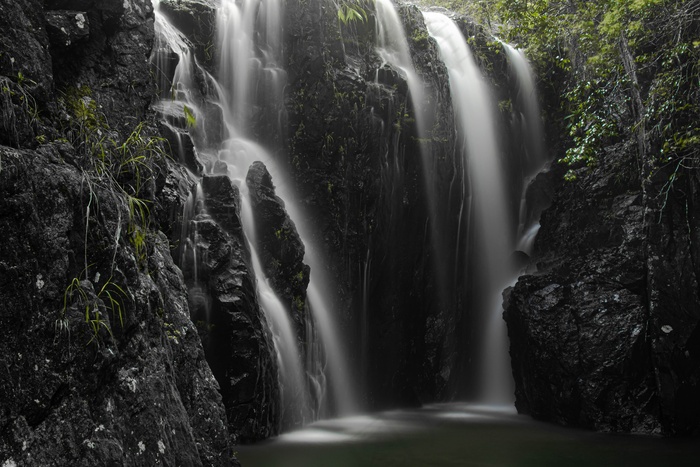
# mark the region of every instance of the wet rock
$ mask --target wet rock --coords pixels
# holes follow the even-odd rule
[[[239,191],[226,176],[204,176],[202,183],[206,213],[201,211],[191,222],[191,231],[195,234],[196,253],[199,260],[195,265],[196,271],[186,271],[193,319],[197,324],[203,339],[207,359],[220,386],[231,434],[239,442],[250,442],[277,434],[279,427],[279,404],[278,371],[273,340],[257,300],[256,279],[250,265],[250,253],[241,228]]]
[[[190,134],[186,130],[170,125],[163,125],[161,132],[168,141],[172,152],[179,162],[194,174],[200,175],[203,170],[202,164],[199,160]]]
[[[313,355],[317,337],[314,331],[315,324],[307,303],[307,288],[310,277],[310,267],[304,263],[305,247],[300,238],[294,223],[286,211],[284,203],[276,194],[271,176],[262,162],[257,161],[251,165],[246,177],[255,229],[255,243],[265,277],[259,280],[267,280],[282,304],[293,324],[301,361],[308,361],[307,356]],[[303,424],[305,415],[301,406],[287,398],[283,401],[285,405],[284,428],[289,428]],[[319,395],[314,393],[314,404],[320,404]],[[318,374],[311,377],[318,378]]]
[[[659,422],[655,414],[654,379],[648,371],[650,363],[647,338],[647,313],[642,297],[607,281],[602,277],[589,277],[563,282],[561,277],[553,274],[525,276],[510,294],[506,314],[511,340],[511,360],[516,382],[516,406],[520,412],[557,423],[617,432],[653,432],[659,429]]]
[[[455,154],[451,107],[445,69],[441,64],[434,41],[417,41],[415,50],[418,72],[426,83],[431,118],[429,135],[417,135],[416,118],[403,73],[383,63],[376,51],[376,20],[372,4],[367,8],[368,22],[345,27],[337,19],[337,4],[322,0],[288,2],[285,23],[285,56],[288,81],[286,110],[290,129],[286,144],[295,190],[317,236],[315,242],[328,269],[310,272],[335,284],[335,302],[329,305],[351,348],[364,349],[353,356],[364,373],[371,406],[378,407],[412,404],[446,397],[454,388],[456,336],[462,329],[457,321],[465,289],[445,291],[443,304],[436,299],[439,280],[435,264],[448,264],[450,258],[438,257],[427,237],[434,233],[429,226],[421,151],[426,147],[426,160],[448,160],[434,185],[445,188],[461,164],[450,158]],[[427,33],[418,9],[406,6],[400,8],[411,37]],[[435,197],[437,206],[458,209],[445,190]],[[437,243],[448,249],[458,241],[446,230]],[[458,217],[445,208],[439,215],[441,219]]]
[[[257,240],[257,246],[263,266],[273,288],[283,301],[298,326],[298,334],[302,336],[304,325],[300,320],[305,306],[306,288],[308,284],[310,268],[303,262],[305,249],[294,224],[287,214],[283,201],[276,195],[271,176],[262,162],[253,162],[245,179],[250,192],[251,206],[253,210]]]
[[[52,46],[58,48],[66,48],[88,37],[90,32],[89,24],[89,20],[86,12],[82,11],[50,11],[46,13],[46,29]]]
[[[179,253],[181,249],[183,224],[187,219],[183,219],[185,206],[189,195],[195,187],[195,182],[182,166],[168,162],[165,169],[157,181],[156,195],[157,203],[152,213],[157,219],[161,230],[170,239],[170,243],[176,247],[173,253],[174,258],[179,262]]]
[[[219,175],[211,176],[205,175],[202,179],[202,186],[206,197],[205,200],[207,213],[211,215],[218,224],[228,233],[242,240],[242,226],[240,216],[240,193],[237,187],[233,185],[228,177]]]
[[[220,2],[213,0],[161,0],[161,8],[163,14],[169,18],[173,25],[192,41],[195,45],[195,53],[199,62],[211,69],[214,65],[216,24],[217,9]]]
[[[508,324],[518,410],[544,420],[607,431],[648,433],[674,435],[695,432],[700,424],[700,407],[690,393],[696,391],[700,382],[700,359],[697,352],[700,309],[697,293],[697,270],[690,260],[697,252],[692,239],[698,232],[695,219],[685,207],[690,198],[668,196],[663,207],[660,194],[668,177],[661,176],[648,184],[644,193],[635,177],[614,176],[635,166],[628,146],[618,145],[603,154],[601,165],[576,182],[557,186],[551,207],[544,211],[532,261],[539,272],[521,277],[506,301],[505,318]],[[690,177],[682,189],[684,193],[692,193],[698,182]]]

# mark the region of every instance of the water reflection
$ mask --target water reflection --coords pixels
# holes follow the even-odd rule
[[[700,450],[699,439],[665,439],[641,436],[610,435],[558,427],[534,421],[527,417],[517,415],[511,407],[459,404],[428,405],[421,409],[384,412],[370,416],[356,416],[318,422],[307,427],[256,445],[239,447],[239,458],[244,467],[346,467],[429,466],[433,467],[476,466],[513,467],[582,466],[693,466],[697,466]]]

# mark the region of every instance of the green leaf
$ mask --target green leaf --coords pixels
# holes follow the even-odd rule
[[[195,128],[197,123],[196,118],[194,114],[190,108],[186,105],[184,105],[183,108],[186,120],[187,129],[188,128]]]

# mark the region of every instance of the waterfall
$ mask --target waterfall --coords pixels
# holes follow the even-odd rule
[[[271,125],[279,131],[284,120],[283,90],[286,82],[286,72],[281,68],[282,44],[282,1],[222,0],[216,16],[218,63],[218,76],[213,77],[196,63],[189,43],[159,10],[159,0],[154,0],[156,27],[159,43],[156,48],[169,48],[178,58],[177,68],[173,74],[168,67],[167,53],[155,53],[156,68],[162,71],[160,103],[156,105],[166,123],[174,127],[179,134],[188,126],[184,118],[191,111],[197,123],[196,128],[188,128],[199,157],[204,157],[205,170],[222,171],[222,163],[232,180],[241,190],[243,228],[250,247],[260,305],[271,328],[280,370],[283,408],[293,419],[285,424],[296,423],[300,412],[302,422],[311,421],[320,414],[349,413],[357,409],[346,353],[337,330],[329,292],[333,288],[322,279],[325,267],[311,240],[313,236],[301,210],[295,206],[295,197],[285,174],[270,152],[270,140],[265,148],[262,143],[266,130],[259,125]],[[283,199],[288,215],[295,225],[306,250],[304,261],[312,268],[306,298],[312,315],[306,322],[307,347],[303,353],[297,346],[296,335],[286,308],[269,285],[257,253],[257,242],[245,179],[249,167],[255,161],[263,161],[277,186],[276,195]],[[212,131],[206,118],[207,112],[197,107],[200,101],[218,109],[219,119],[223,121],[223,134],[219,132],[218,139],[205,137]],[[204,96],[196,87],[195,73],[201,75],[208,88]],[[312,401],[323,403],[334,402],[334,407],[314,407]],[[191,200],[186,204],[186,211],[192,213]],[[196,241],[196,236],[189,234],[188,242]]]
[[[424,122],[425,118],[420,110],[423,105],[425,98],[424,87],[422,82],[415,70],[411,57],[408,44],[402,23],[394,5],[390,0],[376,0],[377,52],[384,62],[389,64],[404,74],[411,94],[411,99],[415,113],[419,136],[425,134]]]
[[[397,10],[391,0],[376,0],[376,54],[381,60],[375,83],[368,83],[368,94],[377,91],[393,98],[404,95],[396,76],[404,77],[409,91],[405,103],[392,100],[385,116],[375,118],[382,126],[380,145],[383,186],[380,197],[387,210],[380,236],[367,235],[368,249],[351,271],[357,278],[361,302],[356,324],[361,334],[356,358],[363,373],[369,368],[373,311],[394,303],[374,300],[377,282],[388,278],[390,268],[417,267],[428,291],[419,300],[410,315],[425,320],[426,338],[422,350],[440,372],[439,397],[450,393],[460,377],[449,373],[460,366],[459,343],[474,314],[482,332],[479,339],[479,398],[482,402],[507,403],[513,399],[505,324],[502,319],[502,290],[511,283],[515,273],[511,256],[516,247],[528,251],[538,227],[523,192],[520,221],[516,224],[514,205],[522,180],[506,195],[505,170],[497,125],[495,102],[461,32],[453,21],[441,13],[423,13],[429,34],[436,41],[448,74],[454,115],[436,116],[427,109],[448,94],[435,81],[445,70],[427,63],[425,52],[435,48],[420,30],[408,40],[399,14],[412,15],[412,10]],[[282,404],[287,427],[327,415],[348,414],[358,411],[356,386],[364,382],[349,370],[349,349],[345,348],[331,275],[316,243],[319,237],[307,212],[302,208],[286,168],[281,136],[287,130],[284,90],[287,83],[282,44],[283,1],[279,0],[221,0],[216,12],[216,52],[211,74],[198,64],[191,43],[156,10],[157,48],[169,49],[156,62],[165,79],[160,80],[161,101],[156,107],[177,136],[177,145],[186,152],[188,136],[195,155],[181,156],[194,173],[223,172],[240,188],[243,229],[251,255],[259,302],[272,332],[279,367]],[[254,227],[246,176],[254,161],[263,161],[305,248],[304,263],[311,268],[306,295],[306,319],[290,315],[289,307],[275,292],[264,272],[270,269],[260,261],[265,257]],[[512,124],[520,129],[523,160],[517,163],[524,173],[533,177],[544,161],[539,113],[530,70],[521,52],[503,44],[519,87]],[[197,231],[182,234],[181,257],[196,263]],[[450,132],[454,116],[457,147],[427,137]],[[415,126],[387,124],[397,116],[415,115]],[[418,74],[408,44],[422,44]],[[192,217],[200,194],[187,201],[184,217]],[[409,246],[416,254],[404,262],[399,248]],[[405,275],[399,285],[392,284],[392,293],[401,294]],[[196,276],[191,294],[202,293]],[[400,321],[401,307],[390,308]],[[188,112],[198,125],[188,126]],[[440,329],[454,325],[457,332]],[[196,264],[189,271],[197,276]]]
[[[241,50],[243,44],[252,44],[258,24],[247,20],[248,10],[256,11],[260,0],[247,0],[240,5],[232,0],[225,0],[219,12],[218,24],[221,53],[221,83],[229,83],[228,87],[222,85],[219,92],[224,96],[230,95],[230,99],[221,99],[230,102],[224,113],[231,138],[219,157],[228,163],[233,177],[244,179],[245,173],[252,162],[259,160],[265,164],[277,186],[276,194],[284,200],[287,213],[294,223],[306,249],[305,261],[311,268],[310,279],[307,290],[307,301],[328,361],[326,370],[329,374],[311,384],[325,392],[322,384],[329,381],[332,393],[331,399],[336,406],[319,409],[338,414],[351,413],[357,409],[352,381],[342,340],[338,337],[328,297],[331,287],[323,283],[321,276],[325,268],[312,241],[313,235],[303,212],[295,204],[296,197],[284,172],[266,150],[260,144],[241,136],[250,133],[250,129],[242,129],[236,123],[245,109],[268,106],[279,109],[283,107],[282,96],[284,71],[278,68],[278,60],[281,55],[281,44],[278,32],[282,30],[281,4],[276,9],[271,7],[274,3],[259,11],[259,16],[264,16],[262,23],[266,31],[264,44],[260,44],[262,51],[261,56],[253,56],[253,50]],[[256,102],[249,101],[248,89],[252,87],[254,81],[260,89],[273,89],[271,93],[265,94]],[[239,89],[237,84],[240,79],[246,83]],[[233,88],[233,93],[226,91]]]
[[[522,52],[509,44],[501,42],[508,58],[512,72],[515,76],[517,87],[517,97],[514,107],[516,114],[514,123],[518,128],[523,144],[524,155],[523,166],[523,173],[524,177],[521,197],[516,249],[531,255],[534,244],[534,240],[540,227],[539,218],[544,206],[531,206],[526,201],[527,188],[529,184],[548,162],[548,158],[543,145],[543,132],[539,105],[531,67]]]
[[[256,250],[254,240],[256,239],[252,209],[245,184],[242,184],[242,206],[241,213],[243,225],[251,253],[253,267],[257,280],[258,293],[260,304],[264,311],[268,320],[277,352],[277,357],[281,372],[283,409],[291,411],[292,416],[299,412],[302,422],[308,422],[313,420],[317,411],[312,405],[309,391],[305,387],[305,383],[303,363],[299,358],[300,352],[292,323],[285,307],[270,285],[269,280],[265,275]]]
[[[518,88],[515,108],[519,110],[522,132],[525,148],[525,175],[530,176],[538,172],[547,163],[548,159],[543,147],[543,132],[539,105],[533,77],[534,75],[528,62],[521,50],[516,49],[509,44],[502,42],[512,70],[515,75]]]
[[[425,12],[424,16],[429,32],[438,44],[441,56],[448,70],[458,132],[462,143],[462,150],[472,187],[473,223],[476,233],[477,270],[481,275],[480,287],[483,298],[480,312],[485,332],[483,336],[479,400],[488,403],[509,403],[513,401],[506,328],[502,317],[501,292],[509,282],[513,271],[510,257],[512,252],[511,227],[507,217],[507,207],[504,183],[504,171],[499,160],[499,152],[494,114],[495,105],[492,101],[488,88],[461,32],[453,21],[441,13]]]

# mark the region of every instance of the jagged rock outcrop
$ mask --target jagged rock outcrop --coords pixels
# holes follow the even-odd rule
[[[303,325],[301,318],[305,308],[306,288],[308,284],[310,268],[303,262],[305,249],[294,224],[286,212],[284,202],[276,195],[271,176],[262,162],[257,161],[252,164],[247,174],[246,181],[250,194],[251,207],[254,213],[255,229],[261,262],[274,290],[283,300],[297,325],[298,335],[303,336]]]
[[[220,385],[231,433],[238,442],[250,442],[277,434],[280,424],[278,374],[276,355],[270,331],[257,299],[256,278],[250,262],[250,253],[241,225],[239,191],[225,175],[205,176],[202,180],[203,199],[198,212],[189,223],[195,246],[189,251],[199,259],[187,261],[198,270],[185,270],[190,292],[190,304],[192,317],[199,327],[208,361]]]
[[[88,17],[86,12],[82,11],[74,11],[62,10],[60,11],[51,11],[46,13],[46,29],[52,45],[57,48],[63,47],[67,48],[76,43],[89,37],[90,30]]]
[[[246,178],[254,224],[257,250],[264,275],[260,280],[267,280],[281,302],[293,325],[301,361],[310,361],[318,358],[315,353],[319,344],[315,331],[315,325],[307,299],[307,288],[310,277],[310,267],[304,263],[305,247],[292,220],[286,210],[284,201],[275,194],[275,187],[270,174],[262,162],[257,161],[250,165]],[[287,400],[284,418],[288,426],[302,424],[305,416],[303,405]],[[322,376],[314,372],[323,372],[323,368],[314,362],[307,370],[307,378],[318,378]],[[319,395],[315,390],[315,385],[311,383],[312,390],[310,403],[315,407],[320,406]]]

